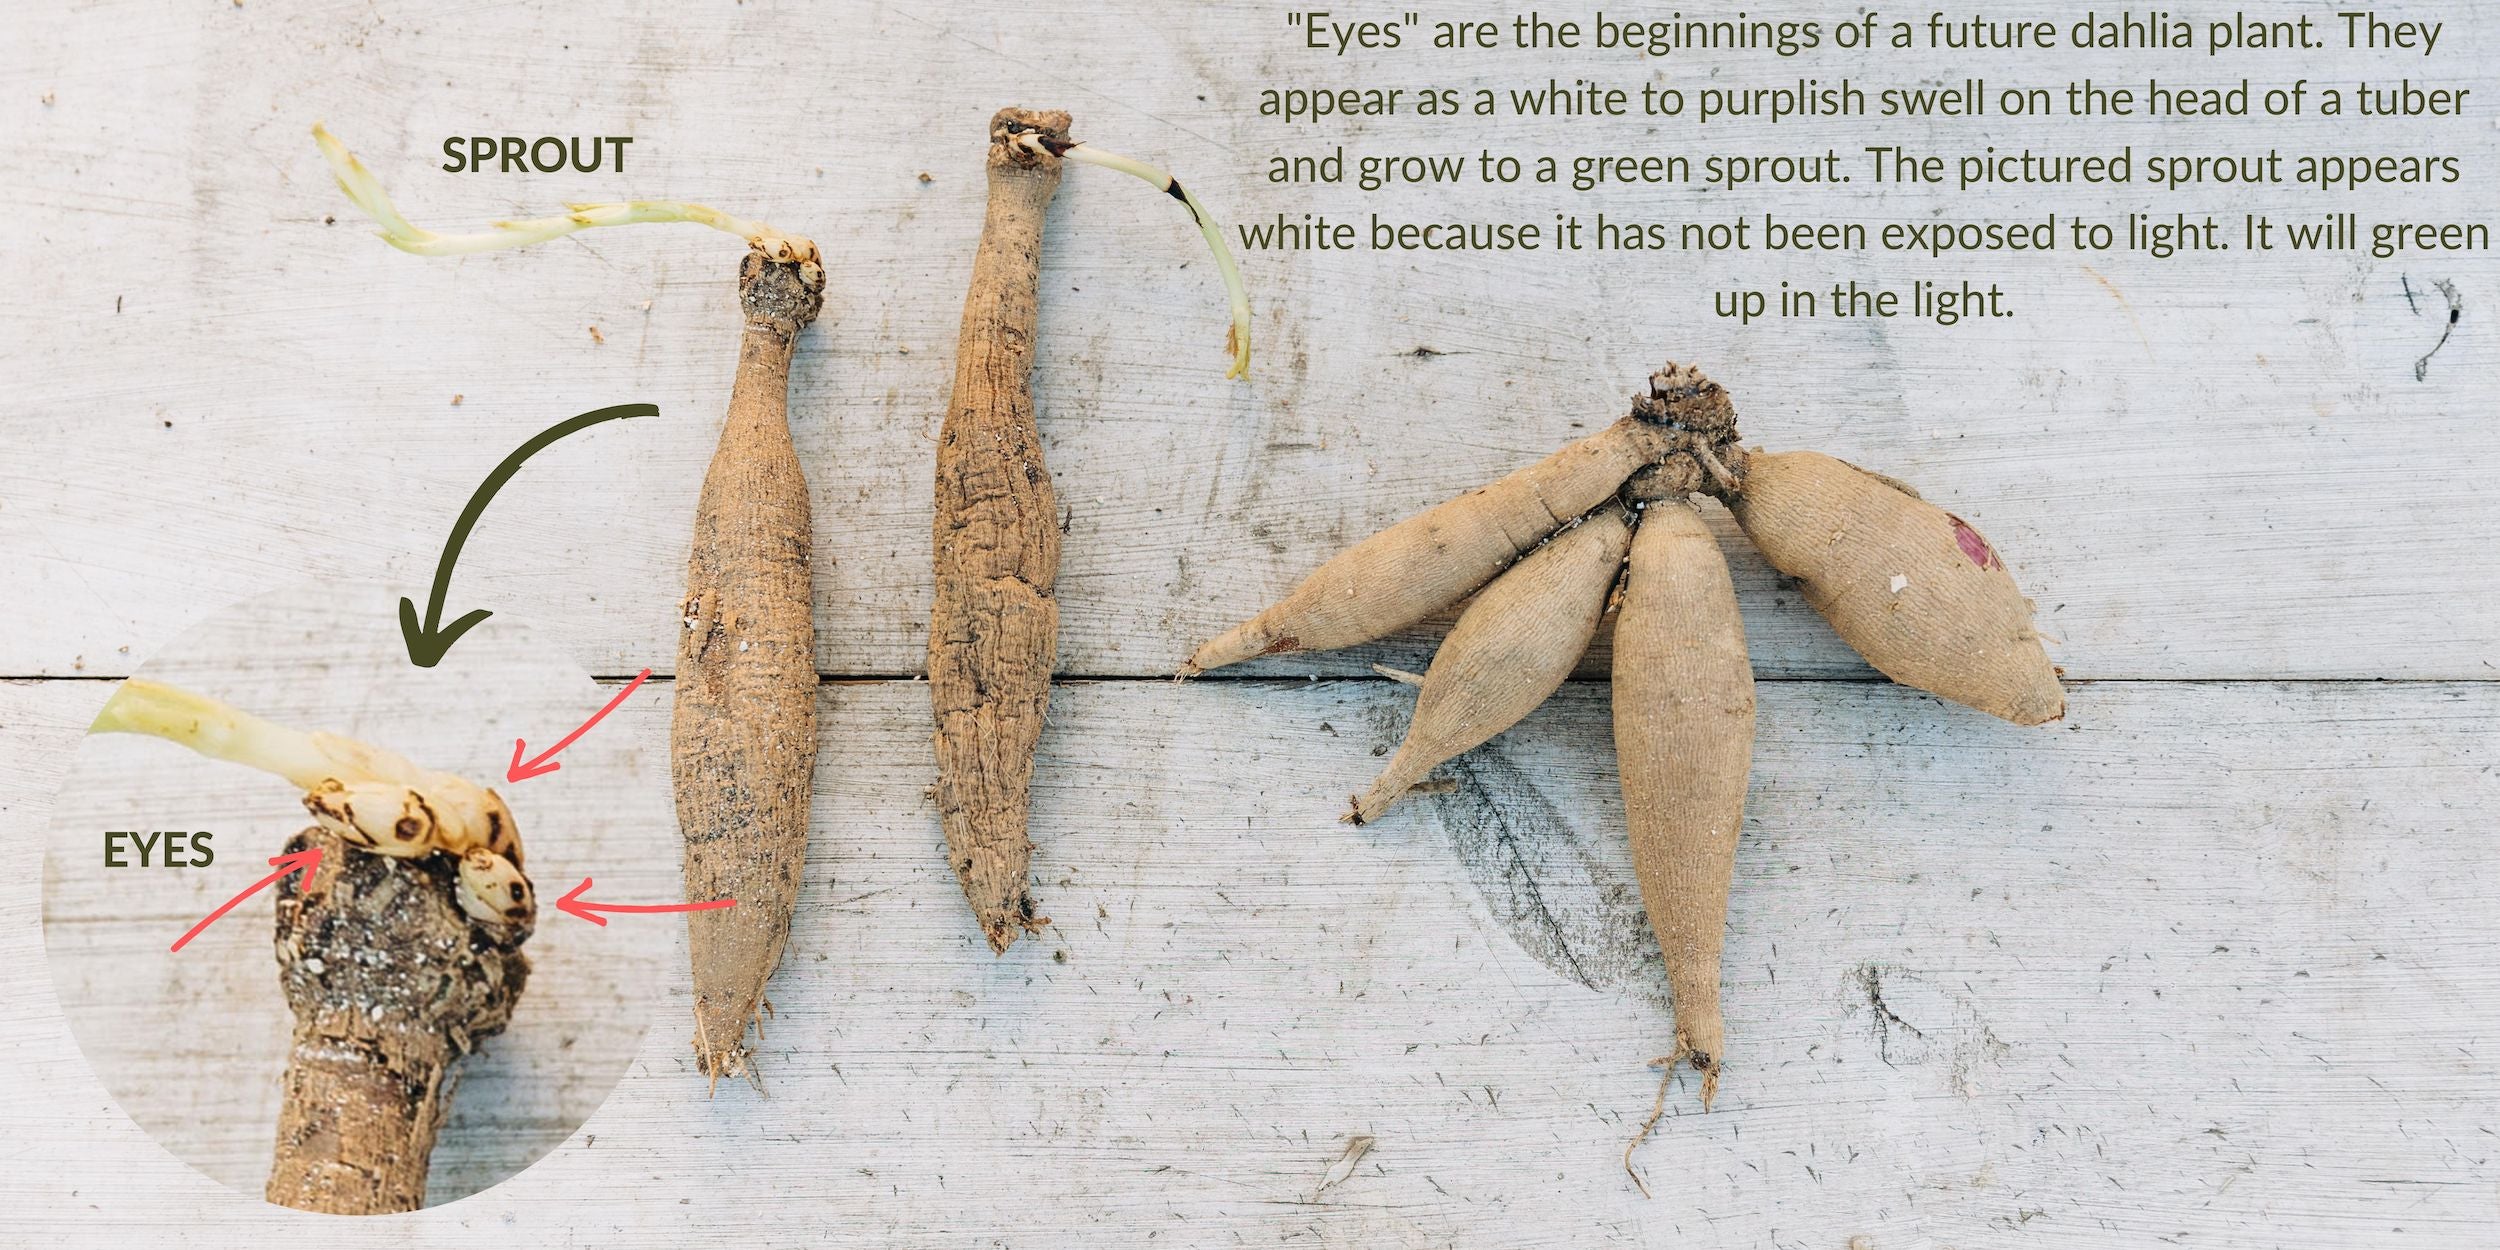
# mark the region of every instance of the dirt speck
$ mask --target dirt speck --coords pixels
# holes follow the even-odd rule
[[[1355,1135],[1348,1138],[1344,1151],[1328,1168],[1313,1194],[1313,1200],[1348,1179],[1355,1169],[1376,1145],[1376,1139],[1370,1135]]]

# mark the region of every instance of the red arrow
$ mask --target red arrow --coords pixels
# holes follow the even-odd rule
[[[562,765],[551,758],[569,747],[629,697],[650,675],[650,668],[645,668],[621,691],[578,728],[550,748],[525,762],[523,758],[526,749],[525,740],[516,738],[512,760],[507,770],[507,783],[514,783],[558,770]]]
[[[278,867],[276,871],[247,888],[210,913],[172,943],[171,950],[177,952],[211,924],[225,915],[254,894],[299,869],[304,872],[303,888],[311,888],[323,856],[322,850],[316,846],[302,851],[271,858],[267,862]]]
[[[581,897],[592,887],[592,879],[586,876],[583,881],[556,902],[559,910],[603,927],[609,922],[600,912],[627,914],[653,914],[715,910],[735,906],[735,898],[675,904],[627,905],[589,902]]]

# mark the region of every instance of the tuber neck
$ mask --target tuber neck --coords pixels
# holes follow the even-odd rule
[[[1045,171],[1055,176],[1063,164],[1060,154],[1073,144],[1068,134],[1073,119],[1063,110],[1034,110],[1010,107],[999,110],[992,118],[987,166],[994,174],[1003,170]]]
[[[1704,492],[1728,500],[1741,490],[1745,459],[1732,400],[1726,391],[1694,365],[1670,364],[1650,376],[1647,393],[1634,397],[1630,417],[1667,434],[1669,446],[1639,478],[1638,494],[1627,493],[1627,497],[1642,501]]]
[[[274,1162],[264,1190],[267,1201],[287,1207],[330,1214],[361,1215],[412,1211],[423,1207],[431,1155],[447,1108],[453,1051],[444,1036],[419,1029],[376,1027],[359,1013],[345,1012],[298,1023],[282,1087],[282,1104]]]
[[[282,988],[295,1021],[273,1164],[266,1191],[270,1201],[301,1209],[348,1213],[412,1210],[423,1203],[426,1173],[458,1057],[507,1026],[530,969],[518,934],[496,934],[469,920],[456,903],[457,869],[445,855],[403,860],[364,852],[316,826],[297,835],[285,848],[291,853],[318,847],[323,854],[309,889],[302,874],[284,878],[277,887],[275,950]]]

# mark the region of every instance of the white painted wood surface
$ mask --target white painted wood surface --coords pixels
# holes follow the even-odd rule
[[[538,251],[429,262],[381,246],[340,199],[305,132],[317,116],[356,146],[419,222],[464,226],[586,197],[697,196],[823,239],[831,297],[798,365],[792,407],[816,502],[826,672],[918,672],[926,613],[929,469],[982,202],[979,155],[986,115],[1004,101],[1063,103],[1103,145],[1170,162],[1229,220],[1311,211],[1538,217],[1560,208],[1662,217],[1768,209],[1858,218],[2009,211],[2040,196],[1821,199],[1471,187],[1441,196],[1270,187],[1266,156],[1342,139],[1362,150],[1603,150],[1654,142],[1637,127],[1508,120],[1445,134],[1413,121],[1287,132],[1254,116],[1266,82],[1345,83],[1365,73],[1287,48],[1281,5],[1093,5],[797,6],[466,7],[433,20],[356,5],[244,5],[143,22],[132,4],[14,17],[9,98],[12,289],[0,390],[16,453],[0,465],[0,531],[31,614],[0,638],[0,674],[113,673],[219,605],[317,573],[424,583],[457,506],[503,452],[566,415],[631,399],[660,404],[663,419],[594,433],[533,460],[473,539],[455,593],[558,628],[595,673],[668,664],[689,514],[734,364],[736,243],[693,227],[598,233]],[[2474,303],[2494,259],[1995,258],[1974,266],[1878,258],[1247,255],[1261,353],[1251,385],[1221,381],[1222,297],[1197,239],[1166,202],[1116,174],[1072,174],[1050,229],[1036,395],[1069,526],[1061,591],[1069,672],[1167,674],[1194,642],[1281,594],[1325,551],[1507,469],[1610,417],[1662,359],[1700,360],[1732,387],[1759,442],[1827,449],[1911,480],[1982,525],[2041,596],[2063,662],[2078,677],[2488,677],[2500,630],[2488,536],[2500,532],[2500,433],[2486,400],[2497,347]],[[1898,283],[1971,271],[2004,276],[2024,316],[1962,331],[1831,320],[1733,327],[1708,316],[1711,289],[1858,272]],[[2433,125],[2094,124],[2090,134],[2184,147],[2403,145],[2493,154],[2490,117]],[[445,134],[634,133],[627,176],[453,176],[435,172]],[[1768,675],[1864,672],[1750,560],[1741,582]],[[1495,83],[1582,71],[1631,78],[1632,62],[1595,55],[1380,61],[1368,76]],[[2500,100],[2491,35],[2452,13],[2457,52],[2417,67],[2320,54],[2309,76],[2433,70]],[[1805,124],[1700,144],[1854,149],[1866,132]],[[2183,195],[2179,208],[2291,212],[2321,199],[2289,192]],[[2473,180],[2401,197],[2424,216],[2490,210]],[[2459,282],[2468,314],[2418,382],[2413,367],[2441,336],[2437,280]],[[1986,141],[2076,144],[2072,131],[2005,124]],[[2132,194],[2079,198],[2078,212],[2147,208]],[[2031,59],[2024,75],[2068,77],[2066,61]],[[1775,81],[1782,66],[1748,61],[1727,69]]]
[[[1072,684],[1057,696],[1037,794],[1038,894],[1056,927],[1015,958],[989,957],[939,856],[918,688],[902,682],[827,687],[817,846],[767,1049],[770,1099],[732,1088],[707,1102],[677,1034],[682,987],[617,1094],[548,1160],[483,1195],[415,1218],[320,1224],[333,1245],[458,1245],[485,1235],[624,1246],[1147,1243],[1510,1244],[1939,1245],[2480,1245],[2491,1223],[2496,1028],[2488,816],[2500,799],[2494,685],[2106,683],[2079,687],[2068,726],[2030,735],[1883,685],[1771,683],[1726,957],[1733,1063],[1718,1110],[1699,1115],[1687,1087],[1640,1160],[1658,1198],[1641,1200],[1616,1161],[1649,1102],[1668,1020],[1619,839],[1602,691],[1579,685],[1462,769],[1468,788],[1361,831],[1332,819],[1393,739],[1409,699],[1389,683]],[[6,687],[8,855],[4,1107],[23,1135],[0,1184],[30,1237],[213,1222],[243,1240],[306,1226],[185,1172],[110,1106],[43,992],[29,836],[99,685],[37,682]],[[1313,1194],[1353,1134],[1380,1143],[1350,1179]],[[656,751],[665,717],[647,706],[631,722]]]
[[[1072,174],[1053,213],[1037,396],[1069,528],[1061,590],[1065,670],[1037,785],[1038,891],[1056,931],[999,962],[982,950],[938,851],[921,689],[929,465],[978,218],[981,120],[1000,103],[1063,105],[1105,146],[1168,162],[1229,219],[1286,213],[1928,216],[2038,210],[2389,211],[2388,200],[2275,191],[2093,197],[1301,191],[1259,176],[1275,150],[1617,150],[1681,141],[1634,127],[1507,121],[1439,133],[1409,121],[1283,132],[1252,115],[1261,84],[1648,75],[1615,55],[1339,62],[1290,52],[1280,5],[645,5],[414,8],[249,4],[25,6],[0,17],[0,280],[0,737],[0,1224],[11,1242],[474,1246],[489,1237],[562,1245],[1539,1245],[2483,1247],[2500,1212],[2494,1072],[2500,621],[2490,257],[1894,261],[1885,258],[1247,256],[1261,352],[1251,385],[1220,380],[1221,299],[1195,239],[1162,199],[1097,170]],[[420,596],[449,522],[496,457],[565,415],[637,399],[664,412],[544,452],[502,492],[463,558],[451,600],[532,624],[603,676],[668,665],[686,522],[730,377],[734,243],[695,230],[608,232],[533,253],[426,262],[383,248],[345,211],[304,133],[319,116],[357,146],[420,222],[460,225],[585,197],[691,195],[824,241],[833,293],[799,363],[792,407],[815,494],[826,746],[809,883],[766,1057],[774,1092],[705,1099],[684,1061],[682,981],[617,1093],[551,1156],[502,1187],[414,1218],[315,1222],[227,1191],[152,1144],[77,1050],[43,953],[40,849],[83,725],[118,677],[233,600],[317,578],[384,579]],[[1612,414],[1647,368],[1696,358],[1733,387],[1758,442],[1824,448],[1913,480],[1987,529],[2034,592],[2077,690],[2068,724],[2026,734],[1878,684],[1756,560],[1732,548],[1764,694],[1763,735],[1727,955],[1736,1071],[1708,1117],[1684,1093],[1639,1161],[1658,1197],[1644,1201],[1618,1168],[1668,1021],[1621,852],[1601,683],[1586,683],[1456,769],[1462,787],[1372,830],[1332,822],[1403,722],[1405,692],[1358,675],[1374,659],[1420,668],[1431,635],[1179,688],[1151,679],[1349,539],[1529,459]],[[2274,67],[2060,57],[1849,69],[1863,78],[2445,77],[2495,99],[2494,38],[2467,6],[2407,6],[2450,25],[2433,62],[2320,54]],[[1987,326],[1711,320],[1709,290],[1847,275],[2004,278],[2022,315]],[[2457,151],[2476,175],[2400,198],[2414,216],[2489,214],[2490,115],[2443,123],[2098,125],[2092,143]],[[433,172],[443,134],[633,133],[626,177],[454,177]],[[2078,144],[2053,126],[1893,128],[1934,147]],[[1855,150],[1868,129],[1805,122],[1696,145]],[[614,731],[650,758],[665,750],[664,688]],[[1378,1144],[1340,1184],[1317,1188],[1354,1134]],[[2416,377],[2446,312],[2436,282],[2461,291],[2465,315]],[[1731,58],[1722,73],[1774,82],[1801,67]]]

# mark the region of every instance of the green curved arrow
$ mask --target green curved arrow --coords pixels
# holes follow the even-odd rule
[[[401,598],[398,619],[411,663],[419,668],[434,668],[462,635],[491,616],[491,610],[473,610],[444,627],[439,625],[449,582],[459,555],[474,525],[501,486],[512,477],[531,456],[562,439],[585,428],[611,420],[658,415],[656,404],[636,403],[608,407],[584,413],[545,430],[512,452],[481,483],[456,521],[440,557],[422,625],[412,599]]]

